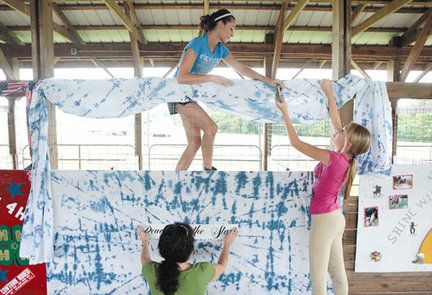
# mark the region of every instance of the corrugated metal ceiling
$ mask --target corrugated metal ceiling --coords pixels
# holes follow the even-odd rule
[[[199,9],[138,9],[137,13],[140,21],[143,25],[198,25],[200,16],[204,13]],[[120,19],[109,10],[87,10],[63,10],[66,16],[73,25],[82,26],[100,26],[115,25],[122,26]],[[236,18],[237,26],[274,26],[280,13],[276,10],[258,10],[248,9],[246,10],[231,10]],[[196,34],[196,30],[185,29],[161,30],[145,29],[144,34],[146,39],[150,42],[185,42],[189,40]],[[284,43],[298,43],[327,44],[331,43],[331,32],[319,31],[288,31],[284,36]],[[129,38],[127,30],[80,30],[79,33],[86,42],[128,42]],[[332,22],[332,15],[330,11],[302,11],[293,26],[331,27]],[[408,28],[422,15],[410,13],[395,13],[374,24],[372,28]],[[353,44],[387,44],[392,37],[399,33],[379,32],[364,32],[353,38]],[[0,15],[0,23],[6,26],[29,26],[29,18],[19,12],[1,10]],[[266,30],[244,30],[238,29],[231,42],[264,42]],[[181,4],[202,4],[202,1],[144,1],[138,0],[136,4],[166,4],[170,3]],[[210,1],[214,5],[218,3],[253,4],[261,3],[267,5],[280,3],[280,1]],[[102,4],[102,1],[81,1],[64,0],[55,2],[60,5],[66,5]],[[374,13],[367,12],[360,14],[354,24],[355,26],[369,17]],[[29,32],[17,31],[17,36],[25,42],[30,42]],[[56,34],[54,42],[68,42],[64,38]],[[54,21],[60,25],[60,21],[54,14]],[[316,5],[328,6],[328,4],[320,2]]]

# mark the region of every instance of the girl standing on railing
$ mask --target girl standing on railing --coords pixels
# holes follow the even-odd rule
[[[199,36],[191,40],[185,47],[177,70],[175,76],[179,83],[192,84],[207,82],[213,82],[221,85],[228,86],[233,85],[232,81],[224,77],[217,75],[207,75],[222,59],[228,65],[241,74],[252,79],[262,81],[270,84],[274,86],[277,84],[284,85],[280,81],[268,78],[254,71],[240,62],[233,56],[225,45],[233,35],[236,25],[235,18],[227,9],[221,9],[209,15],[201,16]],[[202,147],[203,165],[204,170],[218,170],[212,164],[214,139],[218,129],[217,125],[207,113],[194,101],[187,102],[168,103],[170,114],[180,114],[186,134],[188,145],[177,163],[176,170],[187,170],[194,158],[199,148]],[[203,135],[201,138],[201,131],[203,131]]]

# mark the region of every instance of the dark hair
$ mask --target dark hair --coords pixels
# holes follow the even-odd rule
[[[176,223],[168,225],[164,228],[160,236],[158,246],[160,254],[164,259],[158,266],[156,275],[157,277],[157,287],[164,295],[172,295],[177,291],[179,283],[178,280],[180,273],[180,271],[177,263],[187,261],[194,249],[194,236],[192,227],[188,224],[176,222]]]
[[[199,35],[205,34],[213,30],[216,26],[218,21],[222,21],[225,25],[227,23],[235,20],[235,18],[232,14],[231,16],[230,11],[226,9],[219,9],[219,10],[215,12],[210,15],[209,14],[201,16],[200,20],[199,31]],[[218,19],[216,18],[226,14],[230,14],[222,18]]]

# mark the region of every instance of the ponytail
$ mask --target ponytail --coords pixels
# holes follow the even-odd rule
[[[200,36],[208,33],[214,29],[219,21],[221,21],[225,24],[228,22],[235,20],[235,17],[231,14],[229,10],[225,9],[219,9],[219,10],[215,12],[210,15],[209,14],[201,16],[200,18],[199,31],[198,35]]]
[[[157,288],[165,295],[174,295],[178,288],[180,271],[176,262],[164,260],[158,265],[156,274],[157,278]]]
[[[363,154],[369,150],[370,144],[371,135],[368,129],[358,124],[352,122],[346,126],[345,131],[345,144],[343,150],[347,147],[348,142],[350,145],[349,150],[346,150],[346,152],[351,158],[349,161],[349,167],[346,180],[344,192],[344,199],[345,201],[349,198],[353,181],[356,174],[356,160],[355,160],[357,156]]]
[[[206,34],[212,30],[213,30],[216,25],[217,24],[213,21],[212,20],[209,14],[208,14],[200,17],[199,33],[198,32],[199,36]]]
[[[194,233],[192,228],[189,224],[176,222],[176,223],[168,225],[164,228],[160,236],[159,242],[158,244],[159,252],[164,259],[158,266],[156,272],[156,279],[157,277],[156,287],[165,295],[174,295],[179,286],[179,281],[180,271],[178,263],[186,262],[189,258],[194,249]]]
[[[356,164],[355,157],[352,157],[350,160],[347,174],[347,178],[345,183],[344,194],[344,200],[347,201],[350,195],[352,184],[356,174]]]

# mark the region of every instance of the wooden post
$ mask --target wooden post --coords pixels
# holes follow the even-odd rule
[[[135,115],[135,128],[134,132],[135,136],[135,155],[138,159],[138,164],[139,170],[143,170],[143,164],[142,141],[142,114],[140,113]],[[138,78],[142,78],[142,73],[143,67],[142,60],[140,56],[138,40],[138,37],[135,33],[129,32],[131,48],[133,56],[134,76]],[[139,22],[138,16],[134,10],[133,3],[131,2],[124,2],[124,7],[126,16],[130,18],[132,22],[136,27],[140,27],[141,25]]]
[[[9,105],[8,106],[8,133],[9,149],[9,153],[12,159],[12,165],[14,170],[18,169],[18,159],[16,143],[16,131],[15,110],[15,103],[16,97],[7,97]]]
[[[268,159],[271,154],[272,130],[272,124],[270,123],[264,123],[263,130],[264,143],[263,156],[263,165],[262,169],[265,171],[269,170],[268,169]],[[273,56],[269,55],[264,58],[265,75],[269,77],[271,77],[272,67]]]
[[[22,97],[18,96],[12,96],[8,98],[9,105],[8,114],[8,130],[9,150],[12,160],[13,168],[14,170],[18,169],[18,155],[17,151],[16,128],[15,104],[15,102]],[[14,74],[12,78],[19,81],[19,61],[15,58],[10,61],[12,70]]]
[[[392,164],[396,156],[397,148],[397,141],[398,119],[397,108],[398,98],[396,97],[390,97],[391,106],[392,110],[392,124],[393,128],[392,141]],[[399,82],[401,77],[401,64],[399,60],[389,60],[387,66],[387,80],[390,82]]]
[[[333,24],[332,61],[332,79],[336,80],[351,72],[350,71],[351,57],[350,23],[351,13],[351,0],[333,0],[332,14],[333,20]],[[343,125],[350,123],[353,119],[353,100],[349,100],[339,111]]]
[[[210,13],[210,7],[209,0],[204,0],[204,14],[206,15]]]
[[[35,80],[47,78],[54,76],[54,51],[53,34],[52,9],[50,0],[34,0],[30,2],[30,11],[32,35],[32,52],[33,74],[33,79]],[[58,168],[57,131],[56,133],[56,117],[55,106],[46,100],[48,111],[49,126],[48,124],[48,140],[51,166],[54,170]]]
[[[21,98],[14,96],[7,97],[8,101],[8,137],[9,153],[11,157],[12,161],[12,166],[15,171],[18,167],[18,161],[17,148],[16,135],[15,100]],[[8,58],[4,52],[0,49],[0,68],[2,68],[7,80],[19,80],[19,64],[17,58]]]
[[[280,58],[284,31],[283,33],[284,18],[285,12],[288,6],[288,1],[284,1],[281,6],[278,19],[275,28],[275,34],[266,34],[266,44],[274,44],[274,49],[272,61],[271,67],[271,71],[268,76],[274,79],[276,76]]]
[[[268,169],[268,159],[271,153],[271,144],[272,128],[272,124],[270,123],[264,123],[263,130],[264,143],[263,156],[263,165],[262,170],[267,171]],[[274,62],[274,56],[270,55],[266,55],[264,59],[265,75],[268,77],[272,77],[272,69]],[[274,39],[274,35],[270,33],[266,34],[265,41],[266,44],[273,44]]]

